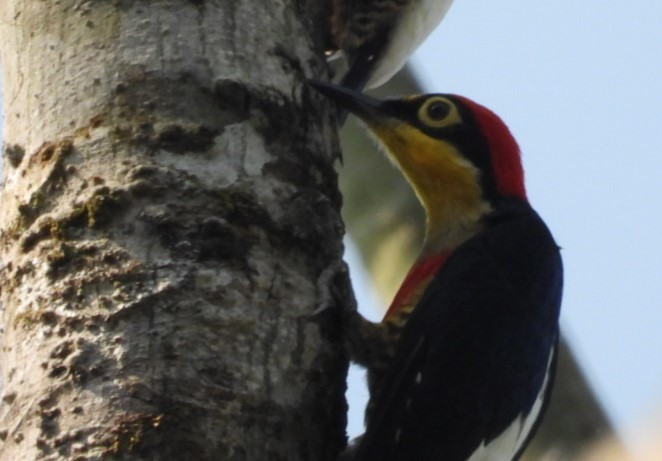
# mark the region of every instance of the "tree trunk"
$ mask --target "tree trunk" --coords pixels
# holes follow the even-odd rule
[[[310,34],[303,1],[224,0],[62,1],[2,0],[0,7],[0,56],[4,74],[4,185],[0,215],[0,254],[4,334],[0,354],[5,389],[0,411],[0,460],[94,460],[104,458],[130,460],[332,460],[344,443],[344,378],[347,364],[340,351],[338,306],[351,300],[345,272],[341,270],[342,233],[335,173],[331,165],[338,148],[326,142],[329,116],[320,117],[321,98],[313,97],[302,84],[303,78],[323,74],[320,39]]]

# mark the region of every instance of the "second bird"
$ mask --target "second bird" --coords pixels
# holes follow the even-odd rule
[[[331,34],[336,47],[344,52],[348,61],[349,69],[342,79],[341,85],[357,90],[379,86],[389,79],[402,68],[408,58],[443,19],[453,0],[332,0]]]

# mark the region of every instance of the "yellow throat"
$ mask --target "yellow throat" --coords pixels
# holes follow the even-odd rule
[[[425,209],[427,218],[424,252],[435,251],[455,246],[477,231],[479,219],[491,209],[488,202],[483,199],[480,182],[479,170],[466,160],[452,144],[429,136],[418,129],[406,124],[389,122],[385,123],[370,123],[370,127],[383,145],[389,156],[403,171]]]

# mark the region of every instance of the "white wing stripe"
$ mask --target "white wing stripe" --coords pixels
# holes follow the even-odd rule
[[[539,415],[542,408],[548,385],[549,385],[550,371],[554,350],[552,349],[549,356],[545,377],[542,386],[530,411],[527,415],[520,414],[515,419],[501,434],[487,444],[483,441],[468,459],[467,461],[499,461],[512,460],[514,456],[521,448]]]

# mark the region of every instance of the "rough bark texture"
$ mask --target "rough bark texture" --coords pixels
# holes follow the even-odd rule
[[[423,237],[424,217],[422,208],[400,172],[391,166],[385,156],[375,150],[374,144],[350,117],[342,135],[345,166],[341,175],[341,187],[346,203],[343,211],[349,232],[357,243],[379,290],[384,299],[390,300],[416,256]],[[577,460],[586,449],[605,437],[613,435],[610,423],[566,342],[562,340],[556,382],[549,409],[535,438],[522,459],[527,460],[541,459],[559,461]],[[421,93],[421,88],[406,69],[376,93],[381,97]]]
[[[335,173],[331,167],[337,146],[329,144],[328,114],[320,118],[321,97],[311,96],[301,80],[322,73],[321,47],[309,34],[303,1],[221,0],[61,1],[3,0],[0,6],[0,52],[5,84],[4,177],[0,217],[0,254],[4,334],[0,354],[5,389],[0,411],[0,460],[82,460],[105,459],[176,460],[332,460],[344,442],[344,377],[347,364],[339,352],[338,308],[311,317],[316,309],[349,301],[345,272],[332,270],[340,262],[342,229]]]

